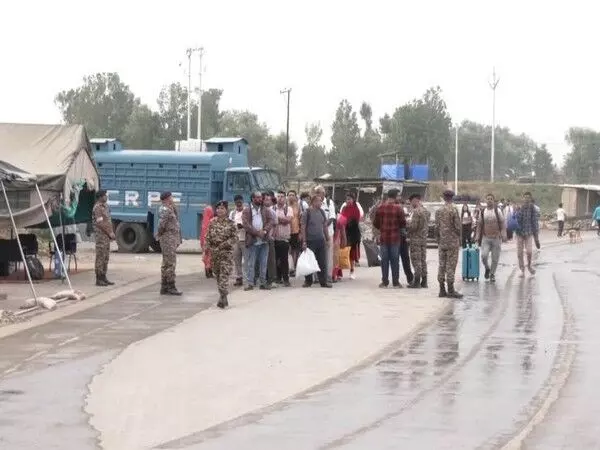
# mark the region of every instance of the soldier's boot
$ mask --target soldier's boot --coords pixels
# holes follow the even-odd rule
[[[103,276],[103,280],[107,285],[111,286],[115,284],[114,282],[108,280],[106,276],[106,275]]]
[[[96,286],[106,287],[108,284],[105,280],[103,276],[99,275],[96,275]]]
[[[428,288],[427,280],[427,276],[423,276],[422,278],[421,276],[421,288]]]
[[[443,282],[441,282],[439,283],[440,287],[439,293],[438,297],[443,298],[443,297],[447,297],[448,295],[446,291],[445,283]]]
[[[448,297],[450,298],[459,299],[463,298],[463,294],[462,294],[458,292],[454,289],[454,283],[448,283]]]
[[[421,288],[421,283],[420,276],[416,275],[413,278],[412,282],[407,285],[408,288],[415,289]]]
[[[243,286],[243,278],[236,278],[236,280],[234,284],[233,285],[233,286],[238,287]]]
[[[166,295],[168,294],[168,290],[169,284],[164,279],[162,280],[161,281],[161,285],[160,294],[162,295]]]
[[[223,293],[221,293],[220,296],[220,298],[216,306],[222,309],[226,308],[228,305],[228,301],[227,294]]]
[[[167,292],[168,295],[177,296],[181,296],[182,294],[182,292],[177,289],[174,282],[173,282],[168,285]]]

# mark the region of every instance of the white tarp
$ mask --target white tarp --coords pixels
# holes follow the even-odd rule
[[[15,173],[19,172],[34,175],[45,203],[41,206],[34,184],[13,181],[6,185],[17,227],[21,228],[45,222],[44,207],[50,215],[59,205],[60,193],[67,202],[75,186],[84,181],[90,190],[98,190],[99,180],[88,139],[84,127],[80,125],[54,125],[12,124],[0,123],[0,160],[4,165],[4,171],[0,166],[0,173]],[[0,228],[10,227],[8,213],[4,199],[0,199]]]

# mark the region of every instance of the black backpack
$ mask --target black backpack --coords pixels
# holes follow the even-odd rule
[[[44,269],[42,264],[38,258],[34,255],[26,255],[26,262],[29,273],[32,280],[42,280],[44,277]]]

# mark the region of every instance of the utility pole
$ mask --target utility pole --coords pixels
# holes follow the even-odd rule
[[[455,195],[459,194],[458,193],[458,140],[459,124],[455,124],[455,162],[454,166],[455,172],[455,180],[454,187]]]
[[[199,73],[198,96],[198,103],[197,108],[198,112],[197,133],[197,138],[199,141],[200,146],[200,150],[202,150],[201,122],[202,108],[202,77],[203,67],[202,62],[204,54],[204,48],[200,47],[198,50],[199,58]]]
[[[287,94],[287,109],[286,132],[286,163],[285,174],[287,178],[289,171],[289,149],[290,139],[289,135],[290,117],[290,100],[291,88],[287,88],[280,91],[281,94]]]
[[[186,50],[186,54],[188,59],[188,81],[187,104],[187,140],[189,140],[191,135],[191,67],[192,63],[191,60],[191,56],[193,51],[190,47]]]
[[[496,89],[500,79],[496,77],[495,67],[493,70],[493,76],[492,80],[489,84],[492,89],[493,93],[492,123],[491,149],[491,167],[490,180],[493,184],[494,180],[494,175],[495,153],[495,111]]]

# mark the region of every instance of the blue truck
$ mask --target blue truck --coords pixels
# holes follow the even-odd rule
[[[253,191],[276,190],[282,187],[278,173],[267,168],[249,167],[248,144],[244,138],[213,138],[206,141],[206,152],[185,152],[146,150],[113,150],[114,146],[95,146],[95,159],[100,177],[101,188],[107,191],[119,252],[140,253],[150,250],[160,251],[160,245],[154,238],[154,233],[157,228],[161,192],[170,191],[178,205],[183,239],[197,239],[200,233],[204,209],[222,199],[232,202],[235,195],[241,194],[247,202]]]

